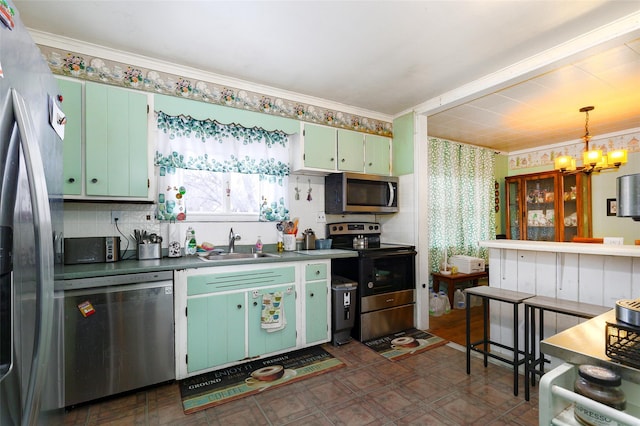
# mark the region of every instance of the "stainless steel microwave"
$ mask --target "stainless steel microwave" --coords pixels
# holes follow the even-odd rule
[[[325,212],[329,214],[358,213],[368,213],[385,214],[398,212],[398,177],[352,173],[334,173],[325,177]]]
[[[64,264],[70,264],[101,263],[118,261],[120,257],[120,238],[117,236],[107,236],[105,237],[91,237],[69,238],[64,238]]]

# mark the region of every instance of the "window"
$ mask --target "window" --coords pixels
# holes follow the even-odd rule
[[[170,116],[157,111],[158,146],[155,159],[156,171],[158,179],[158,219],[164,220],[228,220],[230,215],[236,220],[250,220],[273,221],[289,219],[287,194],[289,169],[288,160],[289,136],[279,131],[268,131],[257,128],[246,128],[236,124],[224,125],[212,120],[198,120],[184,116]]]

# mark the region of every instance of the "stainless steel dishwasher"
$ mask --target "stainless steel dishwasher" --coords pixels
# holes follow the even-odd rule
[[[140,273],[91,278],[56,281],[56,312],[59,328],[57,332],[60,358],[58,362],[63,371],[64,382],[59,384],[64,390],[63,406],[69,406],[130,390],[175,379],[173,273],[166,272]]]

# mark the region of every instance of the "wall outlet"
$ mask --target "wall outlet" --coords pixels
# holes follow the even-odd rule
[[[319,211],[321,212],[317,212],[317,220],[316,218],[317,223],[326,223],[326,219],[325,212],[323,211]]]
[[[111,211],[111,223],[122,222],[122,212],[120,211]]]

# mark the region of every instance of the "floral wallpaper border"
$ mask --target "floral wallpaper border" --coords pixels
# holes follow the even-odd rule
[[[545,149],[516,155],[509,155],[509,170],[522,169],[531,167],[553,165],[556,157],[563,155],[571,155],[578,159],[580,164],[585,145],[583,141],[561,147],[556,150]],[[600,149],[605,153],[611,150],[625,148],[630,152],[640,152],[640,131],[608,138],[599,138],[595,137],[591,140],[589,145],[590,149]]]
[[[281,116],[294,119],[388,137],[392,137],[392,123],[279,98],[204,81],[196,81],[187,77],[166,73],[72,52],[62,51],[48,46],[38,45],[53,74],[62,75],[136,89],[144,91],[187,98],[240,109]]]

